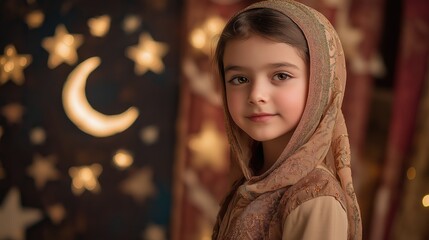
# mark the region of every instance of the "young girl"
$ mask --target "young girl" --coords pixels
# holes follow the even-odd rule
[[[350,164],[350,149],[346,127],[341,110],[346,78],[344,54],[338,36],[328,20],[316,11],[302,4],[291,1],[270,0],[253,4],[233,17],[224,28],[217,46],[216,57],[222,82],[228,135],[231,146],[232,158],[237,163],[232,165],[234,176],[232,190],[223,202],[213,234],[213,239],[316,239],[320,240],[361,239],[361,221],[359,209],[352,183]]]

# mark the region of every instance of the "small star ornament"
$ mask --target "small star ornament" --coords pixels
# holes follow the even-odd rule
[[[152,180],[153,174],[151,168],[142,168],[133,174],[124,181],[121,184],[120,188],[124,193],[132,196],[136,202],[142,202],[149,197],[155,195],[156,191],[155,185],[154,185]]]
[[[118,169],[123,170],[130,167],[133,164],[134,160],[132,153],[124,149],[119,149],[115,154],[113,157],[113,163]]]
[[[83,36],[80,34],[69,34],[65,26],[64,25],[60,25],[56,27],[55,34],[53,37],[48,37],[42,40],[42,46],[49,52],[48,67],[52,69],[64,62],[70,65],[74,65],[78,60],[77,49],[83,42]]]
[[[149,33],[145,33],[140,36],[138,45],[132,46],[127,48],[126,55],[131,59],[135,61],[135,72],[137,75],[141,75],[145,73],[149,70],[158,74],[164,71],[164,65],[161,59],[168,51],[168,46],[163,43],[154,41]]]
[[[148,145],[149,145],[153,144],[157,142],[159,137],[159,131],[158,127],[154,126],[147,126],[140,131],[140,137],[143,142]]]
[[[195,167],[200,168],[207,166],[216,171],[220,171],[226,168],[227,164],[226,159],[227,141],[225,136],[221,134],[213,122],[209,121],[203,123],[202,127],[200,132],[191,136],[189,141],[188,146],[192,153],[192,162]]]
[[[93,164],[89,166],[73,167],[69,168],[69,174],[72,179],[72,192],[76,195],[80,195],[86,190],[97,193],[100,192],[100,186],[98,180],[98,178],[102,171],[102,166],[99,164]]]
[[[34,224],[42,219],[42,212],[36,209],[22,208],[20,204],[20,193],[16,188],[12,188],[4,199],[2,207],[0,209],[0,239],[25,240],[25,229],[30,226]]]
[[[56,205],[52,205],[47,208],[47,212],[52,222],[57,225],[61,223],[65,217],[66,215],[66,210],[62,204],[54,204]]]
[[[25,20],[30,29],[32,29],[37,28],[41,26],[43,22],[45,17],[43,12],[39,10],[36,10],[32,11],[27,15]]]
[[[60,175],[60,173],[54,166],[56,160],[55,156],[51,155],[51,156],[44,157],[40,156],[42,155],[36,154],[34,160],[33,159],[33,164],[28,167],[27,170],[28,175],[34,178],[36,187],[41,190],[46,184],[49,180],[54,180],[59,179]]]
[[[17,103],[11,103],[9,104],[8,104],[1,109],[1,113],[6,117],[7,121],[11,124],[16,124],[21,122],[22,121],[22,117],[24,113],[24,108],[21,104]]]
[[[32,59],[30,55],[26,54],[18,55],[16,50],[13,45],[7,45],[4,50],[4,55],[0,55],[0,85],[4,84],[10,79],[18,85],[22,85],[24,82],[24,78],[23,69],[27,67],[31,63]]]
[[[150,224],[145,230],[143,234],[143,240],[166,240],[166,237],[165,228],[160,225],[154,224]]]
[[[123,22],[123,26],[122,27],[125,32],[129,34],[133,33],[134,32],[140,27],[141,23],[141,19],[139,16],[135,15],[127,15],[124,20]]]
[[[44,129],[40,127],[35,127],[37,128],[33,128],[30,132],[30,135],[29,135],[31,143],[35,145],[39,145],[45,142],[46,138],[46,133]]]
[[[216,85],[215,80],[213,76],[210,72],[202,71],[199,70],[194,60],[190,58],[186,58],[183,62],[183,72],[189,81],[190,86],[193,92],[197,93],[211,103],[216,106],[221,106],[222,100],[220,93],[216,89]]]
[[[101,16],[89,19],[88,21],[88,25],[90,30],[90,32],[93,36],[102,37],[106,35],[109,30],[110,26],[111,20],[110,16],[106,15],[103,15]]]
[[[192,30],[189,37],[190,44],[196,49],[200,50],[208,56],[211,56],[213,50],[217,44],[219,35],[223,28],[226,23],[224,19],[220,17],[216,16],[211,16],[199,27]]]

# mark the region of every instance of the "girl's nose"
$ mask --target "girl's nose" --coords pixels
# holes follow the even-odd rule
[[[250,90],[248,98],[248,103],[253,104],[263,104],[267,102],[268,100],[268,86],[265,85],[263,81],[253,81],[250,86]]]

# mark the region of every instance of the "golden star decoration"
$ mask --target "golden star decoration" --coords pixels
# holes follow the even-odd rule
[[[153,40],[150,34],[145,33],[140,36],[138,45],[132,46],[127,48],[126,55],[131,59],[135,61],[135,73],[140,76],[150,70],[157,74],[161,73],[164,69],[164,65],[161,59],[168,52],[168,48],[167,44],[157,42]]]
[[[8,104],[2,108],[1,112],[6,118],[9,123],[12,124],[20,123],[22,119],[22,116],[24,112],[24,108],[21,104],[17,103],[12,103]]]
[[[218,41],[218,38],[226,22],[223,18],[216,16],[211,16],[200,26],[192,30],[189,36],[189,40],[191,45],[196,49],[200,50],[207,55],[210,56]]]
[[[163,226],[154,224],[150,224],[145,230],[142,235],[143,239],[148,240],[163,240],[167,239],[166,236],[165,228]]]
[[[17,188],[12,188],[4,199],[3,204],[0,210],[0,239],[8,239],[21,240],[25,239],[25,229],[30,226],[42,219],[42,211],[35,209],[22,208],[20,205],[20,194]]]
[[[31,143],[35,145],[39,145],[44,143],[46,139],[46,131],[41,127],[34,127],[36,128],[31,129],[29,136],[30,140]]]
[[[208,166],[214,170],[221,171],[227,167],[226,154],[227,146],[227,142],[226,137],[222,134],[220,132],[212,121],[208,121],[203,123],[201,130],[198,134],[191,135],[188,145],[189,148],[192,152],[192,162],[195,167],[200,168]]]
[[[155,186],[152,181],[153,173],[150,168],[143,168],[132,174],[132,175],[122,182],[120,188],[124,193],[132,196],[136,202],[142,203],[145,199],[156,194],[156,190]]]
[[[140,131],[140,137],[143,142],[148,145],[149,145],[153,144],[157,142],[159,137],[159,128],[155,126],[147,126]]]
[[[54,204],[56,205],[52,205],[47,208],[47,212],[52,222],[57,225],[60,224],[67,214],[66,215],[66,210],[62,204]]]
[[[140,26],[142,21],[140,17],[136,15],[127,15],[124,20],[123,23],[122,27],[125,32],[129,34],[130,34],[136,31]]]
[[[27,67],[32,61],[31,55],[26,54],[18,55],[16,50],[13,45],[7,45],[4,50],[4,55],[0,55],[0,85],[6,83],[10,79],[19,85],[22,85],[24,81],[23,69]]]
[[[124,149],[119,149],[115,154],[113,157],[113,163],[118,169],[123,170],[130,167],[133,163],[134,162],[134,158],[132,153]]]
[[[93,164],[89,166],[73,167],[69,168],[69,174],[72,179],[72,192],[76,195],[80,195],[86,190],[96,193],[100,191],[100,186],[98,180],[98,178],[102,171],[102,166],[99,164]]]
[[[59,179],[60,175],[59,171],[55,169],[54,165],[56,161],[56,160],[55,156],[51,155],[51,156],[44,157],[40,156],[42,155],[36,154],[34,160],[33,159],[33,164],[28,167],[27,170],[28,175],[29,175],[34,178],[36,187],[41,190],[46,184],[48,180],[54,180]]]
[[[89,19],[87,24],[88,24],[90,31],[90,32],[93,36],[102,37],[106,35],[109,30],[110,26],[111,20],[110,16],[107,15],[103,15],[101,16]]]
[[[44,20],[45,16],[43,12],[39,10],[34,10],[27,14],[26,18],[25,20],[30,29],[32,29],[37,28],[41,26]]]
[[[83,36],[80,34],[69,34],[67,30],[64,25],[60,25],[56,27],[55,34],[53,37],[48,37],[42,40],[42,46],[49,52],[48,67],[52,69],[64,62],[70,65],[74,64],[78,61],[77,49],[83,42]]]

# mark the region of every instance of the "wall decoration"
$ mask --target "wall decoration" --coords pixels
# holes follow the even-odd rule
[[[69,34],[65,26],[61,24],[56,27],[55,34],[53,37],[48,37],[43,40],[42,45],[45,49],[49,52],[48,67],[52,69],[57,67],[59,65],[64,62],[70,65],[74,65],[78,60],[77,49],[83,42],[83,36],[80,34]]]
[[[92,18],[88,20],[88,24],[90,32],[93,36],[102,37],[107,34],[108,30],[109,31],[111,20],[110,16],[106,15],[103,15],[98,17]]]
[[[96,57],[92,57],[79,64],[70,74],[63,88],[63,101],[64,109],[71,121],[83,131],[97,137],[106,137],[126,130],[136,119],[139,113],[136,108],[132,107],[120,114],[108,116],[101,113],[93,109],[88,102],[85,92],[86,83],[88,76],[100,63],[100,59]]]
[[[149,70],[159,74],[164,70],[164,65],[161,59],[168,51],[168,46],[163,43],[154,41],[151,36],[151,35],[147,33],[140,34],[138,45],[128,47],[126,52],[127,56],[135,62],[135,74],[140,75],[144,74]]]
[[[155,195],[157,191],[152,181],[153,175],[153,171],[149,168],[146,167],[135,171],[127,179],[122,182],[120,187],[124,193],[129,195],[133,197],[135,201],[141,203],[147,199],[147,198]]]
[[[75,195],[80,195],[86,190],[96,193],[100,192],[101,188],[99,183],[98,178],[102,172],[102,166],[99,164],[93,164],[89,166],[71,167],[69,170],[69,174],[72,179],[72,190]]]
[[[27,14],[26,19],[25,19],[28,26],[32,29],[40,27],[43,24],[44,20],[45,17],[43,12],[39,10],[34,10]]]
[[[122,27],[125,32],[129,34],[130,34],[136,31],[140,26],[142,21],[140,17],[136,15],[131,14],[129,15],[128,15],[124,18]]]
[[[21,104],[17,103],[13,102],[15,103],[10,103],[4,106],[3,107],[1,110],[2,115],[4,115],[5,116],[8,123],[11,124],[16,124],[21,122],[22,121],[22,117],[25,111],[25,109]]]
[[[30,226],[41,220],[43,216],[41,211],[36,209],[22,207],[20,203],[21,200],[19,191],[15,188],[11,188],[4,199],[0,209],[0,239],[8,239],[21,240],[25,239],[25,229]]]
[[[48,181],[57,180],[60,176],[59,170],[55,169],[54,163],[55,165],[56,161],[56,157],[52,155],[44,157],[38,154],[36,154],[35,158],[34,156],[33,164],[28,167],[27,170],[28,175],[34,178],[35,184],[38,189],[45,187],[45,186]]]
[[[120,1],[28,0],[24,1],[2,0],[0,4],[0,207],[5,205],[10,189],[14,188],[22,194],[18,204],[25,210],[34,209],[44,218],[31,223],[21,224],[22,236],[10,236],[11,228],[2,228],[7,220],[0,217],[0,239],[42,239],[46,240],[99,239],[170,239],[171,198],[174,157],[175,131],[180,69],[179,65],[182,1]]]
[[[14,46],[12,45],[7,45],[4,50],[4,55],[0,55],[0,85],[5,83],[10,79],[18,85],[22,85],[24,81],[23,69],[27,67],[31,62],[31,56],[27,54],[21,54],[23,55],[18,54]]]
[[[208,121],[203,123],[200,131],[196,134],[191,135],[188,145],[191,152],[192,165],[196,168],[203,168],[207,167],[214,171],[225,171],[228,165],[225,153],[227,149],[227,141],[226,136],[222,134],[216,127],[215,123]]]

